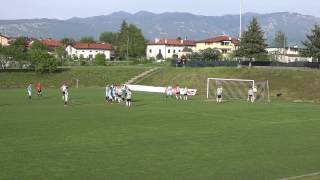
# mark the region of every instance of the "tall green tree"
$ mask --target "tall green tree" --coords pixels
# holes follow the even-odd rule
[[[145,39],[143,35],[141,30],[136,26],[132,24],[128,25],[125,20],[121,25],[121,27],[118,39],[117,48],[117,52],[120,57],[120,58],[135,57],[140,57],[144,56],[145,46]]]
[[[136,26],[132,24],[129,27],[129,53],[130,57],[140,57],[144,56],[145,52],[145,39],[142,33],[141,29],[140,29]]]
[[[123,21],[121,25],[119,36],[118,40],[117,47],[116,51],[120,58],[127,58],[129,55],[129,43],[130,39],[129,28],[128,23],[127,25],[126,21]]]
[[[276,48],[282,48],[287,47],[287,38],[284,32],[280,31],[279,31],[275,33],[275,36],[272,43],[272,46]]]
[[[66,37],[62,39],[61,38],[61,43],[65,46],[72,44],[76,43],[74,42],[76,41],[72,38],[68,38]]]
[[[264,34],[256,18],[254,17],[251,22],[248,28],[248,30],[243,32],[241,40],[239,45],[239,49],[236,52],[236,56],[239,57],[243,57],[250,58],[250,59],[254,58],[257,60],[262,60],[267,59],[267,51],[266,53],[267,44],[265,43]]]
[[[81,43],[96,43],[95,39],[93,38],[95,37],[88,36],[84,36],[86,37],[82,37],[80,40]]]
[[[40,42],[39,41],[35,41],[32,45],[31,48],[28,53],[29,55],[30,60],[32,63],[36,72],[42,73],[47,71],[49,72],[53,72],[57,70],[58,62],[56,58],[52,55],[48,53],[48,48]]]
[[[301,50],[301,54],[304,56],[311,57],[318,62],[320,61],[320,26],[315,24],[314,29],[312,29],[310,34],[306,35],[306,40],[301,43],[305,46],[305,48]]]
[[[102,42],[108,43],[114,46],[116,46],[118,40],[119,34],[118,32],[105,32],[101,33],[99,40]]]

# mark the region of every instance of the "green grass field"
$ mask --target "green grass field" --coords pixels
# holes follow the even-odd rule
[[[202,96],[196,97],[187,102],[178,102],[172,99],[167,100],[160,94],[133,94],[134,103],[132,108],[127,108],[122,104],[105,104],[104,99],[104,88],[83,88],[70,90],[71,105],[64,108],[59,89],[44,90],[44,98],[35,97],[30,101],[26,98],[26,89],[14,89],[0,90],[0,179],[8,180],[63,179],[135,179],[162,180],[169,179],[228,180],[232,179],[249,180],[261,180],[278,179],[312,173],[320,171],[320,116],[319,105],[315,104],[274,102],[270,104],[251,104],[244,102],[228,102],[220,104],[205,101]]]

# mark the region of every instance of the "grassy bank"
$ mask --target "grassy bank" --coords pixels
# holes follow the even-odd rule
[[[284,95],[280,98],[283,100],[305,100],[320,101],[320,71],[284,70],[260,69],[250,69],[244,68],[240,69],[234,68],[227,68],[221,67],[223,68],[163,68],[152,76],[149,77],[140,82],[140,84],[153,85],[159,85],[163,86],[179,84],[181,86],[186,86],[198,89],[200,94],[204,95],[206,92],[206,82],[208,77],[234,78],[251,79],[259,81],[260,80],[269,80],[270,89],[272,98],[275,99],[277,93],[281,92]]]
[[[18,88],[25,87],[27,83],[35,83],[41,81],[45,87],[59,87],[63,82],[67,82],[70,85],[75,85],[75,79],[79,79],[79,87],[89,87],[96,86],[101,87],[106,85],[106,83],[123,83],[128,80],[134,76],[139,74],[149,69],[148,67],[132,66],[126,66],[104,67],[97,67],[91,66],[89,67],[76,67],[65,70],[57,73],[43,74],[39,74],[32,72],[0,72],[0,89],[13,88]]]

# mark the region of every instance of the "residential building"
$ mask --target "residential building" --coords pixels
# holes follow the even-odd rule
[[[310,57],[302,57],[299,52],[299,48],[298,46],[294,46],[292,47],[280,48],[270,47],[266,49],[269,55],[272,55],[272,58],[277,61],[285,63],[296,62],[312,62],[312,58]]]
[[[11,40],[7,37],[1,34],[0,35],[0,45],[3,46],[9,46],[9,42]]]
[[[51,39],[44,39],[39,41],[41,42],[41,43],[48,47],[48,51],[50,52],[54,52],[56,48],[57,48],[63,45],[59,40]]]
[[[105,54],[106,58],[107,59],[111,59],[114,53],[114,49],[113,48],[110,44],[102,43],[76,43],[72,45],[68,45],[66,48],[66,51],[69,56],[75,58],[75,57],[78,58],[82,59],[82,58],[86,59],[90,59],[92,60],[98,54]]]
[[[162,59],[174,58],[172,57],[177,56],[180,58],[181,55],[182,57],[182,53],[185,48],[189,48],[193,50],[195,50],[195,45],[196,47],[195,41],[191,40],[168,39],[167,39],[156,39],[153,41],[149,41],[151,42],[146,43],[146,58],[148,59],[153,58],[157,59],[157,56],[162,56]]]
[[[219,36],[213,37],[208,39],[202,40],[196,42],[196,50],[197,52],[201,50],[208,49],[206,48],[218,49],[220,50],[222,54],[227,55],[231,53],[236,50],[237,46],[238,46],[240,41],[237,38],[226,35],[221,35]]]

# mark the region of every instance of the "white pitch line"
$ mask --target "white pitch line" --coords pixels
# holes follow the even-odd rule
[[[312,173],[299,176],[292,177],[279,179],[280,180],[292,180],[302,178],[316,176],[320,175],[320,172],[314,172],[316,173]]]

